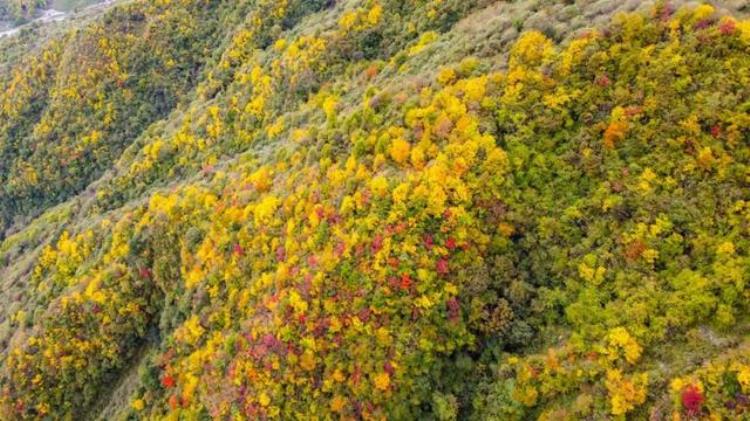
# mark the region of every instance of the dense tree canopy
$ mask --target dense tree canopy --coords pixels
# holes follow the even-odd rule
[[[11,279],[0,324],[0,419],[91,418],[125,419],[665,419],[735,419],[750,416],[750,285],[750,22],[704,5],[680,9],[665,5],[613,16],[606,26],[569,33],[523,29],[523,22],[506,22],[518,39],[505,42],[466,28],[504,9],[486,0],[244,1],[160,0],[116,6],[94,22],[47,43],[0,78],[0,213],[10,229],[0,247],[0,273]]]

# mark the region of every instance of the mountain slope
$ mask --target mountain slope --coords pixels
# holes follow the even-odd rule
[[[614,12],[638,6],[607,2],[543,3],[446,0],[182,2],[131,2],[41,47],[37,56],[10,60],[11,71],[0,80],[2,211],[8,235],[0,246],[4,304],[0,319],[0,416],[4,419],[83,418],[162,419],[246,418],[543,419],[747,416],[750,373],[748,347],[748,141],[750,137],[750,25],[741,6],[677,8],[662,4],[623,15]]]
[[[2,0],[0,3],[0,20],[4,20],[9,19],[18,20],[31,17],[37,9],[44,6],[46,2],[38,0]]]

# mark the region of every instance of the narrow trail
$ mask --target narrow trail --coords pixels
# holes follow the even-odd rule
[[[75,9],[67,11],[52,9],[43,10],[40,16],[28,22],[18,26],[5,29],[0,31],[0,38],[15,35],[24,29],[36,25],[41,25],[50,23],[63,21],[77,15],[81,15],[95,11],[113,4],[116,0],[107,0],[95,3],[79,9]]]

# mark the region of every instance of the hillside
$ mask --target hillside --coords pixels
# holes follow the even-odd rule
[[[750,8],[743,0],[714,2],[418,0],[132,0],[100,8],[53,25],[32,25],[0,43],[0,419],[398,419],[556,420],[573,419],[750,419]]]
[[[19,20],[31,17],[37,9],[44,6],[46,2],[39,0],[2,0],[0,3],[0,19],[5,20]]]

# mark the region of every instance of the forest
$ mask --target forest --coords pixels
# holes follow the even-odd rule
[[[0,420],[296,420],[721,420],[750,419],[750,7],[742,2],[615,2],[608,0],[131,0],[114,3],[97,13],[48,26],[32,26],[0,42]],[[34,1],[0,0],[0,12],[19,19],[40,5]]]
[[[46,0],[0,0],[0,20],[21,20],[30,18],[38,8],[46,6],[47,2]]]

